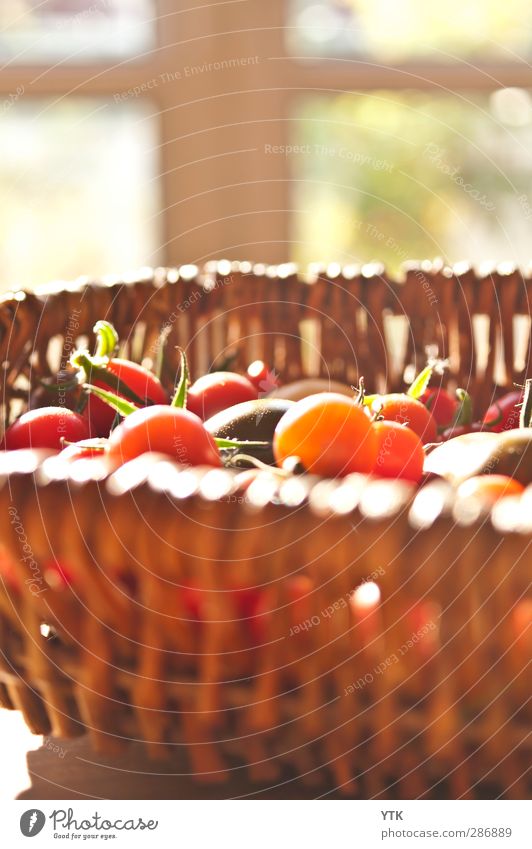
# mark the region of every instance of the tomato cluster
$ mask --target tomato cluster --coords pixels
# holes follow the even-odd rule
[[[503,433],[517,427],[524,396],[520,389],[496,400],[480,422],[473,422],[471,398],[460,388],[454,394],[442,386],[428,385],[439,364],[430,363],[404,392],[367,396],[362,381],[358,391],[339,383],[324,387],[324,381],[308,379],[283,387],[274,371],[261,361],[254,361],[244,375],[226,371],[208,373],[190,384],[186,356],[182,353],[179,380],[172,399],[155,374],[139,364],[117,357],[118,339],[113,327],[103,320],[96,324],[97,346],[94,354],[78,350],[71,358],[70,386],[78,387],[69,394],[69,406],[49,406],[28,410],[4,432],[3,449],[44,448],[61,452],[65,461],[103,457],[111,469],[148,451],[166,454],[182,465],[235,465],[238,452],[244,465],[276,465],[284,475],[296,470],[333,478],[356,472],[386,478],[400,478],[419,484],[427,470],[427,446],[480,431]],[[515,485],[504,487],[494,474],[489,482],[478,481],[490,503],[501,493],[516,493]],[[461,493],[473,492],[464,486]]]
[[[471,400],[465,391],[428,386],[435,367],[428,365],[405,392],[366,396],[362,380],[358,391],[343,384],[308,378],[283,387],[273,369],[261,361],[253,362],[245,374],[222,371],[202,375],[190,385],[186,357],[182,353],[179,379],[172,397],[149,369],[118,356],[116,331],[105,322],[96,323],[97,352],[77,351],[72,358],[68,404],[30,409],[6,429],[1,447],[6,450],[36,448],[57,451],[66,463],[103,461],[109,471],[149,451],[165,454],[181,465],[218,467],[222,464],[247,467],[234,479],[240,493],[252,484],[260,468],[268,464],[271,474],[307,473],[336,479],[354,473],[421,484],[428,473],[448,477],[456,486],[456,500],[489,509],[502,497],[518,497],[532,480],[532,382],[523,390],[512,392],[494,401],[480,422],[473,422]],[[269,603],[267,591],[250,587],[234,586],[232,596],[235,618],[244,622],[253,646],[268,640]],[[297,575],[287,583],[287,597],[294,634],[300,631],[299,623],[312,619],[312,597],[316,586],[307,576]],[[178,590],[180,606],[195,627],[201,628],[208,615],[205,592],[192,579]],[[72,565],[52,560],[43,566],[44,581],[58,591],[65,590],[79,577]],[[355,592],[349,602],[363,632],[371,639],[371,614],[376,602],[372,593]],[[0,545],[0,579],[16,593],[23,587],[18,568]],[[464,476],[459,446],[469,458],[487,440],[493,443],[493,451]],[[411,612],[413,631],[431,618],[420,604]],[[125,575],[124,588],[134,595],[135,583]]]

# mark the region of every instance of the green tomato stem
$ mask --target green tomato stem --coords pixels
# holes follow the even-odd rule
[[[115,355],[118,348],[119,338],[117,333],[113,325],[106,321],[100,319],[94,326],[93,330],[97,337],[97,346],[95,356],[99,358],[111,358]]]
[[[86,379],[84,382],[90,384],[97,380],[101,382],[116,392],[123,394],[128,399],[142,407],[146,405],[146,401],[139,396],[114,374],[107,369],[108,358],[101,358],[91,357],[87,351],[76,351],[72,356],[70,360],[71,364],[79,369],[83,369]]]
[[[180,349],[180,379],[175,391],[171,404],[174,408],[186,409],[186,405],[189,379],[189,372],[187,359],[184,350]]]

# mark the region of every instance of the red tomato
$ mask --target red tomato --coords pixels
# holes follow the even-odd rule
[[[495,432],[501,432],[519,427],[520,409],[517,405],[523,403],[523,390],[509,392],[492,404],[488,409],[483,419],[483,429]]]
[[[459,403],[457,399],[453,395],[443,388],[428,388],[419,399],[432,414],[438,427],[443,428],[448,427],[452,422],[457,411]]]
[[[200,377],[189,389],[187,397],[187,408],[205,421],[222,410],[240,403],[258,398],[258,392],[256,388],[246,377],[230,372],[217,372]]]
[[[190,411],[166,405],[157,405],[138,410],[126,417],[122,423],[111,433],[107,449],[111,458],[120,462],[126,462],[146,452],[160,452],[168,455],[183,465],[200,465],[221,466],[220,456],[214,440],[204,427],[202,421]]]
[[[59,450],[63,448],[63,441],[76,442],[88,438],[89,434],[87,421],[80,415],[64,407],[44,407],[26,412],[7,429],[2,442],[2,447],[8,450],[31,448],[47,448]]]
[[[371,472],[375,463],[377,451],[376,439],[370,419],[361,407],[348,397],[334,393],[318,393],[296,402],[283,416],[278,423],[274,433],[273,448],[277,465],[281,466],[290,457],[299,457],[304,468],[309,472],[329,477],[343,476],[353,472]]]
[[[386,420],[399,422],[401,424],[405,424],[418,435],[424,444],[435,442],[438,435],[436,421],[428,409],[419,401],[403,393],[393,393],[377,397],[371,406],[371,410],[378,410],[380,415]]]
[[[419,483],[422,477],[425,455],[421,440],[413,430],[394,421],[376,421],[372,426],[377,438],[377,457],[373,472],[381,477],[394,478],[400,478]]]
[[[115,376],[137,395],[144,400],[146,404],[168,404],[168,396],[157,377],[141,366],[130,361],[116,358],[110,360],[106,369]],[[84,413],[89,422],[91,435],[95,437],[108,437],[115,417],[115,411],[103,401],[91,394],[88,400]],[[101,381],[94,379],[94,385],[100,388],[114,393],[125,398],[122,392],[113,389]]]
[[[254,385],[261,396],[266,395],[279,386],[279,381],[275,371],[269,369],[267,365],[261,360],[256,360],[248,367],[246,375],[250,382]]]

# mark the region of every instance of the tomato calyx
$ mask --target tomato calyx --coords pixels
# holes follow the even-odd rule
[[[82,370],[85,378],[82,385],[86,389],[88,385],[93,386],[95,380],[99,381],[113,390],[121,393],[136,404],[145,406],[144,400],[139,396],[119,378],[107,369],[109,359],[92,356],[86,351],[75,351],[71,358],[71,363],[76,367]]]
[[[70,364],[78,370],[78,380],[82,385],[84,389],[98,381],[116,392],[120,393],[130,400],[144,407],[146,402],[139,396],[122,380],[110,371],[107,367],[118,350],[118,335],[114,327],[109,322],[101,320],[96,323],[93,329],[97,338],[96,352],[92,356],[87,349],[78,349],[70,356]],[[83,400],[85,405],[87,401],[86,394]]]

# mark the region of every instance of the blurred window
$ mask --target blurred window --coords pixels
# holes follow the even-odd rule
[[[525,264],[531,259],[532,207],[532,100],[528,90],[506,89],[490,94],[439,94],[383,91],[302,98],[295,105],[293,132],[296,145],[306,153],[291,157],[296,199],[295,244],[296,260],[305,263],[311,260],[364,262],[379,259],[395,270],[407,259],[441,256],[452,262],[467,259],[474,262],[511,260]]]
[[[32,286],[54,279],[70,280],[80,274],[95,275],[122,271],[158,261],[160,240],[157,223],[159,203],[157,177],[157,129],[146,105],[141,102],[117,104],[106,99],[83,99],[71,97],[57,101],[24,99],[5,112],[1,119],[0,148],[0,262],[2,287]]]
[[[525,264],[531,259],[532,204],[532,70],[527,60],[531,53],[532,5],[526,0],[448,0],[444,4],[425,0],[288,0],[286,48],[298,68],[303,89],[314,89],[316,94],[299,93],[291,102],[291,143],[305,153],[288,157],[295,198],[293,222],[294,250],[296,260],[383,261],[394,270],[406,259],[439,256],[449,261],[513,260]]]
[[[421,57],[439,61],[451,61],[457,57],[499,58],[508,61],[519,56],[526,57],[530,55],[530,36],[532,25],[532,5],[526,0],[456,0],[446,0],[445,4],[433,0],[289,0],[287,39],[290,49],[296,54],[315,56],[361,56],[383,61],[398,62]]]
[[[112,58],[118,59],[141,55],[154,46],[155,41],[154,12],[153,3],[148,0],[43,0],[3,0],[0,4],[0,59],[5,62],[30,64],[57,61],[80,63]]]

